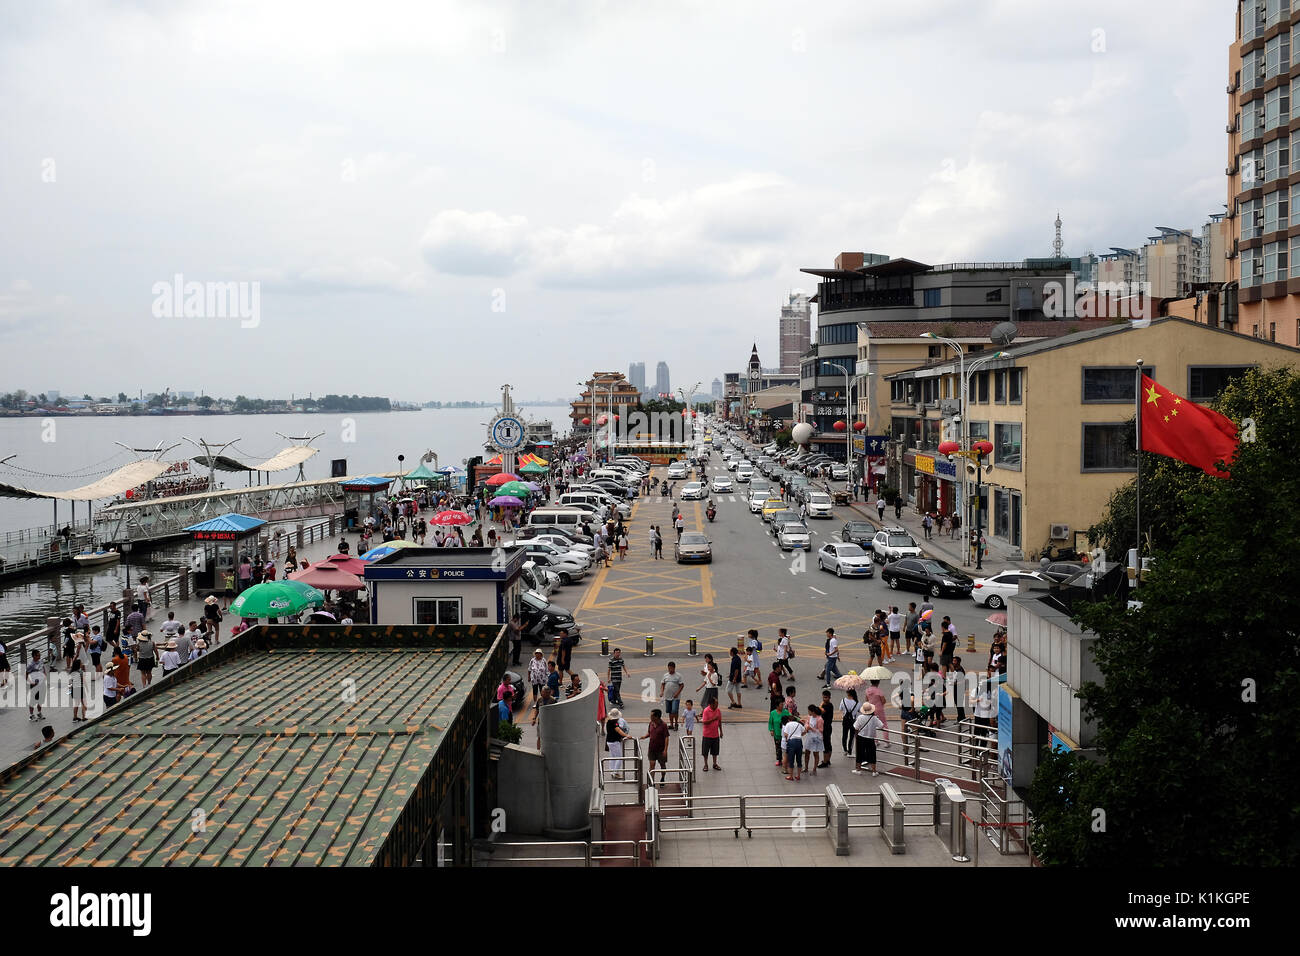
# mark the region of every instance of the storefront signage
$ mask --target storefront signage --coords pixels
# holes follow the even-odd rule
[[[826,405],[816,406],[815,414],[820,415],[842,415],[846,412],[844,406]]]
[[[862,445],[861,447],[865,449],[862,453],[874,456],[883,456],[886,452],[889,439],[887,435],[879,435],[877,436],[864,436],[856,441],[861,441]]]
[[[914,466],[916,471],[921,473],[933,475],[935,472],[935,459],[931,456],[917,454],[915,458]]]
[[[943,460],[935,460],[935,473],[940,476],[949,480],[955,481],[957,477],[957,464]]]
[[[193,541],[236,541],[239,537],[239,533],[234,531],[197,531],[192,533]]]
[[[397,567],[380,567],[365,568],[364,574],[365,580],[499,580],[507,578],[508,572],[495,570],[489,567],[483,568],[460,568],[452,569]]]

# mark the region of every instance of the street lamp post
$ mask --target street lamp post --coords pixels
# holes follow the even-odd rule
[[[931,332],[924,332],[919,337],[940,341],[951,347],[957,352],[959,359],[959,377],[960,381],[959,404],[959,419],[958,440],[962,449],[968,448],[967,419],[966,411],[967,399],[967,382],[964,366],[964,350],[960,343],[953,339],[943,337]],[[965,496],[961,495],[964,510]]]
[[[846,466],[848,473],[846,480],[846,492],[851,494],[852,466],[852,429],[849,424],[852,419],[850,412],[852,401],[852,387],[851,380],[848,370],[843,366],[837,363],[826,361],[827,366],[837,368],[845,375],[846,389],[845,397],[846,405],[845,423],[846,443]]]
[[[983,534],[982,509],[979,505],[982,488],[983,459],[993,452],[993,446],[989,441],[981,439],[968,448],[963,448],[958,442],[949,440],[941,442],[937,448],[940,453],[951,457],[962,457],[974,462],[976,477],[976,495],[974,507],[975,519],[975,528],[970,542],[976,546],[976,570],[982,570],[983,548],[982,544]]]

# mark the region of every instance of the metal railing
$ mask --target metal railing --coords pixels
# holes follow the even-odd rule
[[[891,740],[896,737],[901,745],[885,749],[878,743],[878,763],[885,772],[921,780],[923,773],[935,776],[945,776],[964,789],[978,791],[988,756],[996,753],[996,741],[984,733],[989,729],[976,724],[971,717],[956,724],[955,728],[928,725],[918,721],[909,721],[900,731],[891,729]]]
[[[881,793],[873,790],[869,791],[842,793],[849,804],[849,828],[865,828],[881,826]],[[894,793],[904,802],[904,826],[930,827],[933,823],[933,790],[912,790],[904,791],[895,789]]]
[[[605,794],[606,804],[617,805],[613,798],[623,798],[635,795],[634,803],[638,805],[644,802],[645,790],[644,757],[640,754],[637,738],[626,738],[623,743],[623,756],[600,756],[598,760],[599,773],[598,778],[598,785]]]
[[[14,573],[67,562],[75,555],[94,543],[94,534],[89,530],[75,530],[66,540],[55,531],[42,528],[7,533],[5,541],[0,546],[0,573]],[[42,536],[27,536],[29,532],[45,532]],[[9,534],[16,535],[13,539],[8,538]]]
[[[57,618],[52,618],[53,623],[7,642],[5,649],[12,665],[15,652],[24,669],[31,649],[40,650],[47,661],[57,661],[61,656],[60,635]],[[188,574],[188,570],[150,584],[150,594],[153,608],[170,608],[174,598],[178,601],[188,599],[187,588],[182,588],[181,579]],[[87,617],[93,620],[98,614],[102,633],[108,634],[108,603],[85,610]],[[120,607],[123,617],[132,610],[129,599],[120,597],[114,600]],[[72,616],[70,612],[62,616]]]
[[[1028,811],[1024,802],[1019,800],[996,772],[996,759],[990,757],[986,762],[989,771],[982,775],[979,793],[979,820],[972,823],[985,831],[985,835],[996,847],[1001,855],[1027,854],[1029,850],[1027,834],[1028,828]],[[976,839],[976,860],[978,863],[978,839]]]
[[[492,849],[533,851],[573,849],[574,853],[567,855],[510,856],[499,861],[476,856],[475,865],[549,864],[560,865],[579,863],[585,867],[598,866],[605,862],[630,861],[635,866],[640,866],[646,841],[621,841],[599,840],[595,841],[549,841],[493,843]],[[620,849],[624,852],[610,852]]]
[[[660,828],[664,834],[731,831],[736,838],[743,829],[751,839],[755,830],[792,830],[797,833],[807,829],[825,829],[829,824],[831,815],[829,801],[825,792],[807,794],[699,795],[686,796],[673,802],[687,810],[683,817],[660,817]]]

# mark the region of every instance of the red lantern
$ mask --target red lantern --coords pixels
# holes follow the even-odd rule
[[[958,442],[950,440],[940,442],[937,449],[939,453],[945,455],[952,454],[958,451],[960,446]]]
[[[832,426],[834,430],[838,432],[842,432],[846,430],[847,426],[845,422],[841,420],[837,420],[839,421],[834,422]]]
[[[588,417],[584,417],[581,421],[582,425],[587,426],[591,426],[591,419]]]
[[[618,414],[614,414],[613,418],[614,422],[619,420],[619,416]]]
[[[982,455],[986,456],[992,454],[994,447],[991,442],[984,440],[980,440],[972,444],[972,449]]]
[[[857,432],[862,432],[866,427],[865,423],[859,421],[853,424],[853,430]]]
[[[608,416],[604,414],[599,416],[596,422],[598,426],[605,426],[608,421]]]
[[[698,417],[698,413],[696,412],[691,412],[691,417],[694,418]]]

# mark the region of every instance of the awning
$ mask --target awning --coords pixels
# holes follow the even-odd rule
[[[214,469],[227,472],[256,471],[273,472],[298,466],[318,453],[318,449],[302,446],[289,446],[263,462],[254,462],[242,461],[227,455],[215,456],[211,465]],[[195,462],[206,467],[209,466],[209,456],[200,455],[193,458]]]
[[[230,532],[245,533],[268,523],[264,520],[235,513],[228,513],[181,529],[186,532]]]
[[[157,478],[172,466],[169,462],[150,459],[130,463],[90,484],[65,491],[44,491],[0,482],[0,496],[5,497],[33,499],[49,499],[71,501],[90,501],[117,496]]]
[[[390,486],[394,479],[370,476],[341,482],[339,487],[346,492],[361,492],[366,493],[382,490]]]

